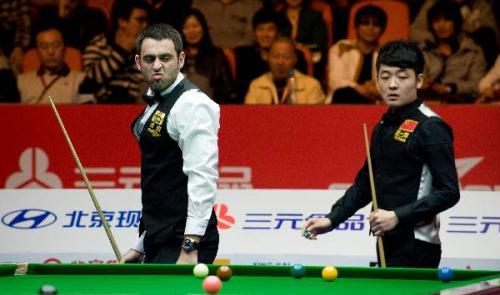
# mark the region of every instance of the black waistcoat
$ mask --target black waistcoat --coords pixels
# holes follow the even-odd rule
[[[141,233],[145,229],[150,237],[161,231],[163,237],[167,238],[173,235],[178,236],[183,236],[187,216],[188,196],[187,188],[188,178],[182,171],[183,162],[182,153],[177,142],[172,139],[167,131],[167,118],[173,106],[185,91],[198,88],[188,80],[184,78],[171,92],[163,97],[158,106],[146,122],[140,134],[139,141],[141,152],[141,167],[142,211],[142,224]],[[132,131],[142,116],[142,114],[132,122]],[[217,223],[212,211],[212,217],[209,223],[209,227]]]

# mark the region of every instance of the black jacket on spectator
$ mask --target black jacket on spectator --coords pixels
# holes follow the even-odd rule
[[[228,63],[222,50],[214,46],[212,49],[201,51],[197,54],[195,58],[189,56],[186,50],[186,59],[182,71],[186,76],[190,80],[217,103],[230,103],[235,101],[236,97]]]

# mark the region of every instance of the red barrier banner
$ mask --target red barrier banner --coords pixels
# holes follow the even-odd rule
[[[371,130],[386,109],[382,106],[221,106],[219,188],[256,188],[309,189],[344,188],[352,182],[365,157],[362,123],[366,123]],[[0,123],[3,139],[0,148],[0,188],[84,188],[84,183],[50,106],[0,105]],[[142,110],[142,106],[130,105],[71,105],[57,107],[79,157],[94,188],[137,188],[140,184],[140,159],[138,145],[130,131],[130,123]],[[430,106],[454,128],[456,163],[462,189],[471,190],[500,190],[500,132],[500,106],[450,105],[452,106]]]

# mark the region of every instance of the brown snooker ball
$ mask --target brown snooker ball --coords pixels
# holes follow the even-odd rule
[[[221,266],[217,269],[216,274],[222,281],[227,281],[231,278],[232,274],[232,269],[228,266],[225,265]]]

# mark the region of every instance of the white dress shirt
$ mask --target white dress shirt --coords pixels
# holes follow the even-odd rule
[[[178,143],[183,155],[183,171],[188,177],[188,211],[184,235],[196,235],[203,236],[210,218],[216,194],[218,174],[218,137],[220,110],[219,106],[206,95],[200,91],[194,89],[186,91],[182,94],[172,108],[167,119],[167,131],[171,138]],[[140,132],[149,118],[160,103],[156,101],[153,105],[147,106],[143,116],[139,121]],[[161,95],[165,95],[169,93],[184,79],[184,75],[180,72],[175,81]],[[144,253],[143,241],[145,232],[138,238],[135,250]],[[147,95],[153,95],[150,88]]]

